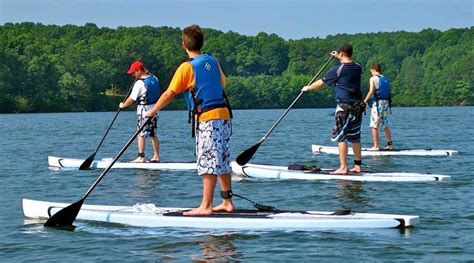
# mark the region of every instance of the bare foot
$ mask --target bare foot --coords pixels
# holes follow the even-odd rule
[[[348,173],[347,168],[343,169],[345,168],[340,168],[334,171],[330,172],[330,174],[335,175],[344,175]]]
[[[133,163],[142,163],[146,162],[146,159],[143,157],[138,157],[134,160],[130,162]]]
[[[377,147],[373,146],[373,147],[367,149],[370,151],[379,151],[379,147]]]
[[[199,207],[197,208],[196,208],[186,212],[183,212],[183,215],[188,216],[203,216],[212,215],[213,211],[212,208],[203,208]]]
[[[355,173],[361,173],[362,171],[362,170],[361,166],[357,165],[355,166],[351,169],[350,168],[350,172]]]
[[[218,211],[233,212],[234,210],[234,206],[232,202],[224,202],[219,205],[213,208],[213,211]]]

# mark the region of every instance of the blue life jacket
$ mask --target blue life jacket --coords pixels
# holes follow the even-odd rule
[[[154,75],[150,75],[144,78],[139,78],[143,81],[147,91],[146,92],[145,94],[137,99],[136,103],[140,105],[148,105],[155,104],[158,100],[161,94],[161,90],[160,86],[159,81]]]
[[[221,74],[218,63],[216,58],[209,54],[204,53],[189,60],[193,68],[195,85],[193,90],[188,90],[183,93],[184,98],[189,111],[189,117],[188,122],[192,124],[191,136],[195,138],[195,131],[199,124],[199,120],[196,124],[196,115],[198,119],[201,113],[215,109],[225,107],[229,110],[230,117],[232,118],[232,111],[229,103],[222,86],[221,81]]]
[[[378,87],[375,92],[374,95],[374,99],[377,100],[391,100],[391,91],[390,82],[387,77],[386,77],[382,75],[378,75],[379,83]]]
[[[189,60],[189,62],[193,67],[195,82],[194,90],[188,90],[183,93],[189,111],[196,114],[222,107],[227,107],[228,105],[221,82],[221,75],[218,63],[216,58],[209,54],[204,53]]]

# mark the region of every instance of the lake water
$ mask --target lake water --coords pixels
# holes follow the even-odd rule
[[[459,154],[451,157],[406,157],[364,158],[363,163],[383,171],[429,172],[453,176],[451,181],[435,183],[363,183],[334,181],[272,180],[246,180],[233,182],[233,191],[261,204],[272,205],[280,209],[332,211],[343,208],[364,212],[420,215],[421,220],[418,226],[402,231],[395,229],[352,231],[239,231],[137,228],[75,221],[77,227],[74,232],[45,228],[40,224],[29,222],[23,217],[20,199],[25,198],[62,202],[78,201],[99,174],[100,170],[84,171],[55,171],[48,169],[47,160],[48,155],[76,158],[86,158],[95,150],[115,112],[91,113],[24,114],[0,115],[0,199],[3,204],[0,208],[0,262],[33,261],[50,262],[132,261],[137,262],[188,261],[210,260],[223,261],[315,260],[322,261],[346,260],[365,261],[472,261],[474,257],[474,165],[474,107],[444,107],[440,108],[394,108],[391,118],[393,139],[396,147],[447,149],[459,150]],[[117,170],[109,172],[86,200],[87,204],[128,205],[152,202],[160,206],[195,207],[201,202],[201,178],[193,171],[167,171]],[[300,109],[291,111],[260,147],[250,163],[285,165],[291,163],[312,164],[327,168],[338,167],[338,157],[334,155],[311,155],[311,144],[335,145],[329,139],[333,109]],[[190,136],[190,127],[187,123],[187,113],[183,111],[166,111],[161,113],[159,127],[162,161],[194,161],[194,141]],[[258,142],[285,110],[238,110],[234,111],[232,146],[233,159],[244,150]],[[133,112],[122,111],[95,159],[114,157],[134,131],[135,117]],[[371,142],[367,114],[363,124],[363,146],[369,147]],[[133,144],[120,160],[130,160],[136,157],[136,144]],[[251,204],[235,197],[235,204],[240,208],[252,208]]]

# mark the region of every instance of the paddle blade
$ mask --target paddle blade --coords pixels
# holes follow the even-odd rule
[[[62,209],[56,213],[48,219],[44,226],[48,227],[52,227],[68,229],[73,229],[74,227],[72,224],[76,218],[81,208],[84,201],[84,199],[81,199],[81,200],[66,207]]]
[[[240,165],[244,165],[248,163],[250,159],[251,159],[258,149],[262,142],[260,142],[249,148],[243,152],[236,158],[236,162]]]
[[[95,157],[96,153],[96,152],[91,155],[80,165],[79,170],[85,170],[89,169]]]

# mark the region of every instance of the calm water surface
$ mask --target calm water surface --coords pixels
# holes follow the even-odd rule
[[[365,183],[333,181],[263,180],[233,181],[233,191],[259,203],[274,206],[280,209],[297,209],[331,211],[344,208],[365,212],[420,215],[421,221],[418,226],[402,231],[396,229],[353,231],[236,231],[136,228],[76,221],[76,231],[71,232],[45,228],[40,224],[26,220],[21,211],[21,198],[27,198],[63,202],[77,202],[101,171],[55,171],[48,169],[47,160],[48,155],[76,158],[86,158],[94,151],[115,112],[0,115],[0,198],[3,204],[0,209],[0,261],[5,262],[34,261],[48,262],[121,261],[146,262],[216,260],[256,261],[281,260],[307,260],[330,261],[339,260],[374,261],[470,261],[474,259],[474,196],[473,192],[474,120],[473,107],[445,107],[441,108],[394,108],[391,118],[394,144],[400,147],[446,149],[459,150],[459,154],[452,157],[403,157],[365,158],[364,163],[382,171],[428,172],[451,175],[452,181],[439,183]],[[201,179],[192,171],[175,171],[111,170],[86,200],[90,204],[125,205],[153,202],[161,206],[190,207],[199,205],[201,195]],[[292,110],[261,146],[251,162],[262,164],[287,165],[291,163],[312,164],[327,168],[338,167],[338,157],[334,155],[311,156],[311,143],[333,145],[329,139],[333,109]],[[194,161],[194,144],[187,121],[187,113],[183,111],[161,112],[159,124],[162,161]],[[244,150],[258,142],[285,110],[237,110],[233,122],[232,153],[234,158]],[[122,112],[95,159],[114,157],[134,131],[135,117],[133,112]],[[368,147],[371,142],[367,116],[364,117],[363,144]],[[121,160],[135,159],[137,144],[133,144]],[[235,198],[236,205],[241,208],[252,208],[250,203]]]

